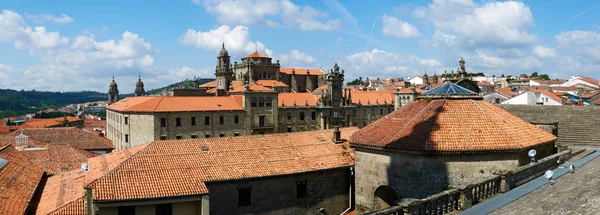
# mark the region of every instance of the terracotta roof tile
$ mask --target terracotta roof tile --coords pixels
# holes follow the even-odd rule
[[[311,93],[307,92],[303,93],[280,93],[278,96],[278,103],[279,107],[283,107],[284,106],[289,107],[294,105],[294,103],[298,106],[306,106],[307,103],[309,107],[310,106],[316,106],[317,104],[317,100],[322,96],[318,95],[315,95]]]
[[[243,58],[267,58],[271,59],[271,58],[263,54],[258,52],[253,52],[255,53],[252,53],[248,55],[245,57]]]
[[[57,117],[59,118],[41,119],[31,119],[25,122],[22,126],[24,128],[37,128],[54,127],[59,126],[63,123],[64,117]],[[68,116],[66,117],[69,123],[80,121],[82,120],[76,117]]]
[[[43,170],[22,155],[10,145],[5,145],[4,147],[0,147],[0,158],[7,161],[3,166],[0,166],[0,214],[24,214],[43,175]]]
[[[216,80],[215,80],[213,81],[212,81],[205,83],[201,85],[198,86],[201,88],[215,88],[216,86]]]
[[[347,143],[335,144],[331,141],[332,130],[317,131],[231,137],[201,139],[154,141],[109,172],[100,177],[86,186],[94,189],[95,200],[119,200],[155,198],[205,194],[209,192],[204,182],[242,179],[291,174],[351,166],[355,163],[353,157],[354,152]],[[340,129],[343,142],[359,129],[352,127]]]
[[[420,100],[412,102],[354,133],[350,141],[352,145],[383,148],[419,153],[448,153],[502,151],[522,150],[539,144],[548,143],[556,140],[555,136],[535,126],[484,100],[451,100],[442,99],[430,101]]]
[[[55,175],[49,178],[44,188],[37,210],[37,214],[84,214],[84,204],[83,200],[84,194],[84,186],[88,183],[92,182],[103,176],[108,172],[116,167],[136,153],[149,145],[147,144],[141,145],[103,155],[88,159],[88,171],[83,171],[79,169]]]
[[[580,80],[593,84],[597,86],[600,86],[600,81],[597,80],[592,78],[586,77],[580,77]]]
[[[409,88],[404,88],[399,91],[401,93],[409,93],[413,91]],[[415,88],[415,91],[418,93],[422,93],[427,91],[424,90],[419,88]]]
[[[491,83],[487,81],[480,81],[476,83],[478,84],[476,85],[481,86],[488,87],[492,87],[495,86]]]
[[[556,94],[550,92],[545,90],[532,90],[532,92],[540,93],[543,94],[553,100],[557,102],[561,103],[562,101],[561,97],[556,95]]]
[[[322,90],[320,91],[324,90],[327,90],[328,88],[328,84],[325,84],[315,89],[315,91],[318,90]]]
[[[295,74],[298,75],[308,75],[306,74],[313,75],[323,75],[326,73],[319,69],[297,68],[280,68],[280,73],[291,75],[292,74],[292,70],[294,70]]]
[[[44,148],[33,150],[28,150],[26,149],[19,152],[37,165],[43,169],[49,174],[53,175],[62,172],[80,168],[80,164],[87,162],[88,158],[94,157],[98,155],[98,154],[91,153],[84,150],[78,149],[66,144],[49,144]]]
[[[271,87],[275,84],[276,87],[287,87],[288,85],[280,81],[274,80],[257,80],[256,83],[257,84],[261,86],[267,87]]]
[[[600,90],[597,90],[593,91],[584,93],[580,96],[581,98],[590,99],[590,98],[599,94],[600,94]]]
[[[130,97],[119,101],[109,106],[107,109],[124,112],[169,112],[192,111],[208,111],[231,110],[244,110],[233,98],[228,96],[224,97],[206,96],[180,96],[152,97]]]
[[[392,104],[394,101],[394,92],[390,90],[391,91],[352,91],[351,94],[352,103],[355,104],[359,104],[359,100],[362,105],[364,105],[368,103],[372,104],[376,104],[377,102],[380,104],[384,104],[384,102],[388,104]]]
[[[78,128],[70,127],[64,128],[42,128],[20,129],[6,136],[13,138],[20,134],[22,129],[24,135],[28,136],[30,140],[33,139],[50,144],[67,144],[80,149],[89,150],[106,150],[114,148],[111,141],[96,134],[90,133]]]

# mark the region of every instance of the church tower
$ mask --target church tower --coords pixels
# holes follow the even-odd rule
[[[114,75],[112,81],[109,86],[108,97],[109,97],[108,100],[109,105],[118,101],[119,99],[118,93],[119,95],[119,93],[117,84],[114,79]]]
[[[327,74],[326,79],[329,88],[327,92],[327,96],[329,100],[330,106],[332,106],[337,107],[341,105],[344,76],[344,69],[340,73],[338,64],[336,63],[331,71]]]
[[[233,73],[232,66],[230,62],[230,56],[225,48],[223,42],[222,48],[219,54],[215,72],[216,80],[216,87],[217,91],[216,96],[224,96],[228,88],[231,84],[233,77]]]
[[[145,94],[144,85],[142,81],[141,80],[141,75],[140,75],[136,84],[136,87],[134,93],[135,91],[135,96],[137,97],[144,96]]]

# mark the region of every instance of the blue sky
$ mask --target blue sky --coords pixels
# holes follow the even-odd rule
[[[491,75],[530,73],[534,71],[548,74],[553,78],[567,78],[578,75],[600,78],[600,1],[475,1],[467,0],[393,1],[325,0],[303,1],[250,0],[240,1],[225,0],[141,1],[50,1],[4,0],[1,6],[0,21],[0,88],[64,91],[91,90],[106,91],[114,73],[121,92],[128,93],[133,91],[137,75],[141,74],[148,90],[195,76],[213,77],[217,54],[223,41],[235,61],[257,49],[281,61],[283,67],[306,67],[330,69],[336,61],[347,73],[347,79],[361,77],[405,77],[456,69],[461,56],[465,58],[468,72],[481,72]]]

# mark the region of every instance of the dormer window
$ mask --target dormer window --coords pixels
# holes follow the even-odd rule
[[[251,100],[251,107],[256,107],[257,105],[257,101],[256,97],[252,97]]]

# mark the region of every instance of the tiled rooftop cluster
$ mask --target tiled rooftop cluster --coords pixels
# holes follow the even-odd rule
[[[0,214],[24,214],[27,209],[37,187],[42,178],[44,171],[20,153],[10,145],[0,146]]]

